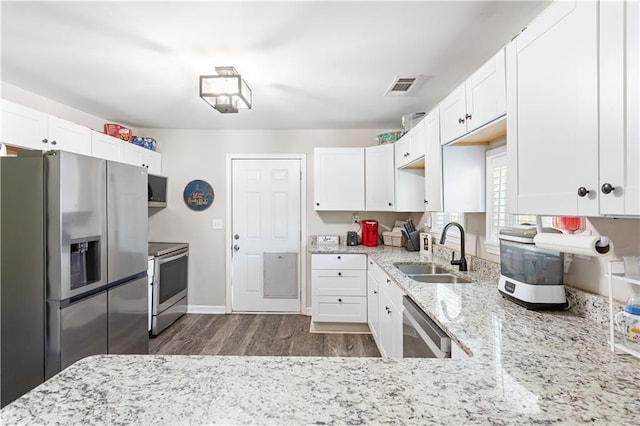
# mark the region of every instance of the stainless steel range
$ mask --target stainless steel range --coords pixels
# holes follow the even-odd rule
[[[187,243],[149,242],[149,256],[154,256],[154,267],[152,287],[152,301],[150,313],[151,319],[151,325],[150,336],[156,336],[183,315],[187,310],[188,264],[189,247]]]

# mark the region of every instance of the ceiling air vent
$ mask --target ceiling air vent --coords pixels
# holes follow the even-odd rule
[[[402,96],[407,95],[414,86],[416,82],[418,77],[395,77],[393,81],[386,91],[384,96]]]

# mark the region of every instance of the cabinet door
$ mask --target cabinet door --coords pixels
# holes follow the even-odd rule
[[[455,139],[463,135],[467,132],[467,126],[465,117],[466,111],[466,93],[465,84],[462,84],[447,96],[439,105],[440,111],[440,123],[441,143],[446,144]]]
[[[143,147],[144,151],[142,157],[142,166],[148,168],[148,173],[159,175],[161,174],[161,154],[154,151],[149,150]]]
[[[364,148],[314,148],[314,206],[317,211],[327,210],[340,211],[365,211],[365,173]]]
[[[382,356],[392,358],[402,358],[402,310],[397,307],[389,296],[384,291],[380,291],[379,296],[379,311],[380,337],[380,345],[382,348]]]
[[[95,131],[91,131],[91,155],[94,157],[114,161],[121,161],[122,146],[124,142],[120,139]]]
[[[411,141],[410,132],[401,137],[398,141],[394,143],[395,155],[395,167],[400,168],[404,167],[409,161],[409,158],[411,154]]]
[[[395,175],[394,148],[393,144],[386,144],[377,146],[369,147],[365,148],[366,188],[366,211],[394,211],[395,207]]]
[[[410,146],[409,151],[408,162],[411,163],[421,158],[425,155],[425,124],[424,119],[419,122],[412,128],[408,134],[410,134]]]
[[[514,86],[508,89],[508,126],[507,130],[510,180],[517,173],[515,186],[510,189],[516,192],[515,199],[516,204],[508,209],[523,214],[574,215],[588,216],[598,214],[598,47],[598,3],[575,1],[571,2],[553,2],[508,48],[508,70],[516,74],[507,81]],[[577,196],[579,188],[584,188],[590,192],[582,197]]]
[[[495,56],[481,67],[465,82],[466,96],[466,118],[467,131],[472,131],[497,118],[504,115],[506,111],[505,61],[504,49],[501,49]]]
[[[375,341],[379,344],[379,326],[379,287],[377,282],[370,272],[368,273],[367,290],[367,314],[368,324],[372,335]]]
[[[52,149],[57,149],[70,152],[91,156],[91,129],[53,116],[49,116],[49,141]]]
[[[606,215],[640,215],[640,169],[638,165],[640,158],[640,115],[639,100],[640,86],[639,82],[640,70],[639,64],[640,48],[639,38],[640,6],[635,0],[625,2],[603,2],[600,6],[600,149],[600,179],[599,183],[600,213]],[[606,185],[613,187],[611,191],[607,190]]]
[[[440,143],[439,109],[437,108],[424,117],[425,131],[425,207],[425,211],[442,211],[442,147]]]
[[[48,135],[48,115],[43,113],[2,99],[2,111],[1,132],[0,141],[8,145],[16,146],[30,149],[45,150],[49,150]]]

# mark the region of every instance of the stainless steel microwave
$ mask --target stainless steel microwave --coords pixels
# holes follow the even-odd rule
[[[167,177],[149,174],[148,175],[148,207],[166,207],[167,185]]]

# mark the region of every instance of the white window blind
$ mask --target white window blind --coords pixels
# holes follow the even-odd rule
[[[432,222],[431,233],[435,235],[440,236],[445,226],[450,222],[458,222],[464,227],[464,214],[457,212],[434,212],[432,215]],[[460,233],[457,227],[451,227],[447,233],[447,240],[456,243],[460,243]]]

